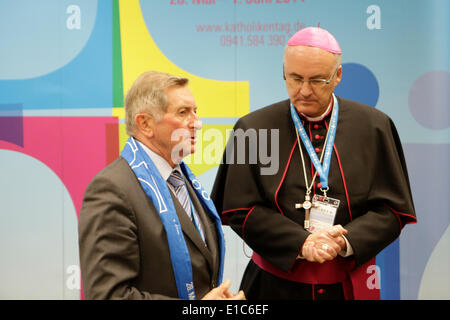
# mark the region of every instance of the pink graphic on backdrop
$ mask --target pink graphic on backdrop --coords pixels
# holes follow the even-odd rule
[[[0,149],[12,150],[26,154],[42,162],[57,174],[70,193],[78,217],[80,210],[85,190],[92,178],[118,155],[118,119],[111,117],[23,117],[21,123],[23,128],[22,139],[23,146],[14,143],[14,138],[6,141],[5,137],[0,136]]]

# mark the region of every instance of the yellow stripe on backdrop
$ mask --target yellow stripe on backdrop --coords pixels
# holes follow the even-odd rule
[[[119,0],[121,46],[124,96],[135,79],[143,72],[149,70],[156,70],[173,74],[179,76],[190,78],[190,88],[195,96],[198,107],[198,113],[200,117],[216,118],[225,117],[241,117],[249,112],[249,83],[245,81],[221,81],[203,78],[189,73],[177,66],[164,55],[153,40],[147,28],[140,9],[139,0]],[[199,162],[199,155],[191,157],[190,166],[194,174],[198,175],[218,165],[218,161],[212,161],[210,153],[205,161]],[[225,141],[218,141],[221,139],[213,139],[208,143],[203,142],[199,145],[196,153],[201,153],[215,149],[220,146],[225,148]],[[203,126],[203,133],[207,129],[216,129],[223,133],[223,137],[226,138],[225,131],[232,128],[232,125],[219,125],[209,124]],[[121,151],[128,137],[125,132],[125,125],[121,124],[119,130],[119,146]],[[124,119],[124,108],[113,108],[113,116]],[[216,143],[219,145],[211,145]]]

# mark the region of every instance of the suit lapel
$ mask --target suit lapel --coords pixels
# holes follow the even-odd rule
[[[217,274],[219,263],[219,253],[216,229],[215,221],[212,219],[208,213],[203,207],[200,201],[192,188],[189,183],[187,185],[191,198],[202,224],[205,235],[207,247],[201,239],[201,242],[206,250],[208,254],[207,260],[211,256],[211,259],[207,261],[209,262],[214,274]]]

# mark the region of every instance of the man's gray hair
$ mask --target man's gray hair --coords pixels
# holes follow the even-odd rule
[[[156,71],[147,71],[139,76],[132,85],[127,93],[124,101],[125,115],[126,131],[129,136],[131,136],[135,134],[137,127],[135,120],[136,115],[143,112],[146,112],[152,115],[158,122],[167,109],[168,101],[165,90],[170,87],[175,86],[183,86],[187,85],[189,81],[188,79]]]

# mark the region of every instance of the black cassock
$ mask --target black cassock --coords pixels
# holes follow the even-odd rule
[[[329,273],[329,269],[319,264],[296,259],[304,242],[310,233],[303,228],[305,213],[304,209],[296,209],[295,204],[304,202],[306,189],[295,129],[289,110],[290,100],[285,100],[253,112],[239,119],[234,128],[236,134],[241,129],[247,133],[245,149],[238,141],[238,135],[230,138],[212,190],[212,197],[224,220],[252,249],[259,259],[255,260],[255,254],[246,269],[241,286],[249,299],[295,299],[327,297],[335,299],[342,297],[342,287],[334,285],[329,278],[323,286],[314,279],[303,281],[294,280],[306,274],[302,268],[319,273]],[[339,106],[338,123],[329,172],[329,189],[327,195],[340,201],[334,224],[339,224],[348,230],[347,238],[355,254],[347,258],[337,257],[346,267],[344,273],[355,274],[389,244],[397,238],[405,224],[416,222],[408,175],[401,144],[395,127],[391,119],[379,110],[347,99],[338,98]],[[331,112],[323,120],[312,122],[300,117],[309,138],[319,157],[326,137]],[[269,146],[266,150],[274,150],[271,163],[259,156],[260,139],[265,133]],[[308,180],[310,184],[315,169],[302,142]],[[264,167],[267,173],[277,158],[274,152],[279,152],[278,169],[273,175],[262,174]],[[272,129],[279,129],[279,151],[270,138]],[[311,194],[322,194],[319,187],[320,180],[317,176]],[[245,162],[237,159],[243,150],[246,154]],[[252,141],[250,132],[256,128],[256,140]],[[251,153],[258,155],[255,162]],[[358,274],[367,274],[364,270]],[[295,279],[294,273],[300,273]]]

